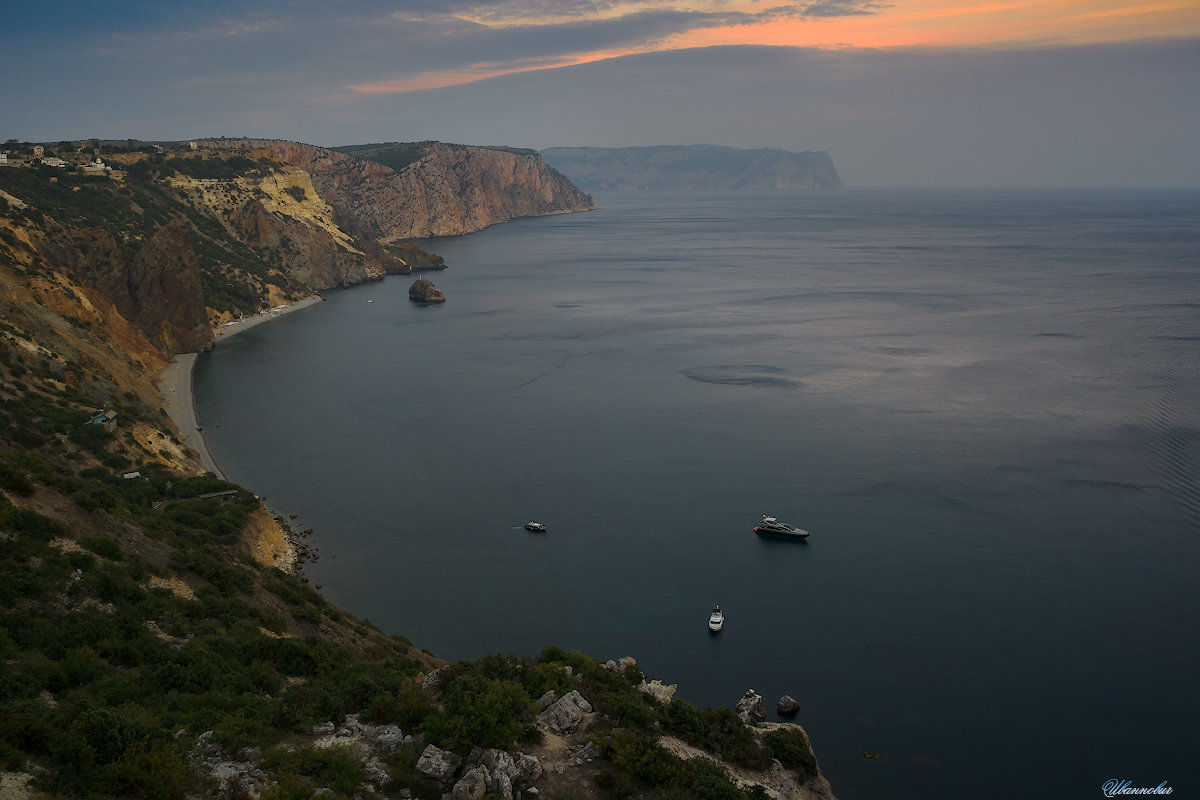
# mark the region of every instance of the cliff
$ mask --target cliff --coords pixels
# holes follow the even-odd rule
[[[408,239],[464,234],[519,217],[591,209],[591,200],[532,151],[450,145],[435,142],[358,146],[353,155],[305,144],[278,140],[217,139],[177,145],[167,150],[110,155],[114,178],[34,166],[0,170],[0,190],[10,229],[0,251],[24,271],[38,272],[40,264],[61,271],[111,304],[112,311],[140,332],[159,358],[209,347],[211,327],[319,291],[422,269],[442,269],[445,262]]]
[[[592,199],[551,167],[534,151],[457,145],[435,142],[362,146],[333,149],[277,140],[203,140],[197,144],[204,148],[263,150],[278,160],[307,172],[321,198],[342,214],[360,222],[373,235],[386,242],[467,234],[515,218],[582,211],[593,208]]]
[[[593,190],[770,190],[840,188],[842,183],[831,158],[826,151],[791,152],[777,149],[756,149],[748,150],[708,145],[618,148],[549,148],[541,152],[546,161],[582,187]]]

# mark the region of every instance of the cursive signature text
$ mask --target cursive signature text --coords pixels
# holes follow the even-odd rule
[[[1156,787],[1151,788],[1133,787],[1131,780],[1110,779],[1103,784],[1102,790],[1105,797],[1111,798],[1121,795],[1163,795],[1173,793],[1173,788],[1164,781]]]

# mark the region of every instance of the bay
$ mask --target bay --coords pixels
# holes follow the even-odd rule
[[[679,697],[702,707],[730,706],[751,686],[770,700],[789,692],[842,799],[1093,795],[1107,779],[1185,785],[1196,744],[1200,545],[1200,191],[843,191],[838,192],[602,194],[595,212],[512,222],[469,236],[427,243],[451,268],[429,275],[449,299],[443,307],[410,304],[404,277],[329,293],[326,302],[245,332],[198,359],[195,398],[210,450],[225,473],[312,528],[322,558],[305,571],[331,601],[450,660],[503,651],[534,655],[550,643],[605,659],[634,655],[648,676],[680,684]],[[750,529],[765,512],[814,532],[806,543],[759,540]],[[704,624],[715,601],[726,611],[725,631],[710,637]],[[529,518],[548,524],[548,535],[523,531]]]

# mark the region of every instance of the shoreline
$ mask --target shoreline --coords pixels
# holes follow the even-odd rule
[[[173,356],[159,374],[155,383],[165,402],[165,409],[187,447],[197,455],[203,468],[222,480],[227,480],[208,450],[195,414],[192,379],[195,362],[199,353],[191,352]],[[313,295],[288,305],[278,306],[270,310],[222,325],[213,330],[213,344],[209,347],[215,347],[223,341],[258,325],[295,311],[323,302],[324,298],[318,295]]]

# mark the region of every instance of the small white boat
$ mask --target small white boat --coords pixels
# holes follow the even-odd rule
[[[754,527],[754,531],[761,535],[770,535],[794,539],[806,539],[811,533],[780,521],[775,517],[764,514],[760,523]]]
[[[525,530],[533,532],[546,532],[548,528],[543,524],[532,520],[524,525]]]
[[[709,619],[708,623],[709,631],[715,633],[722,630],[724,622],[724,616],[719,604],[714,607]]]

